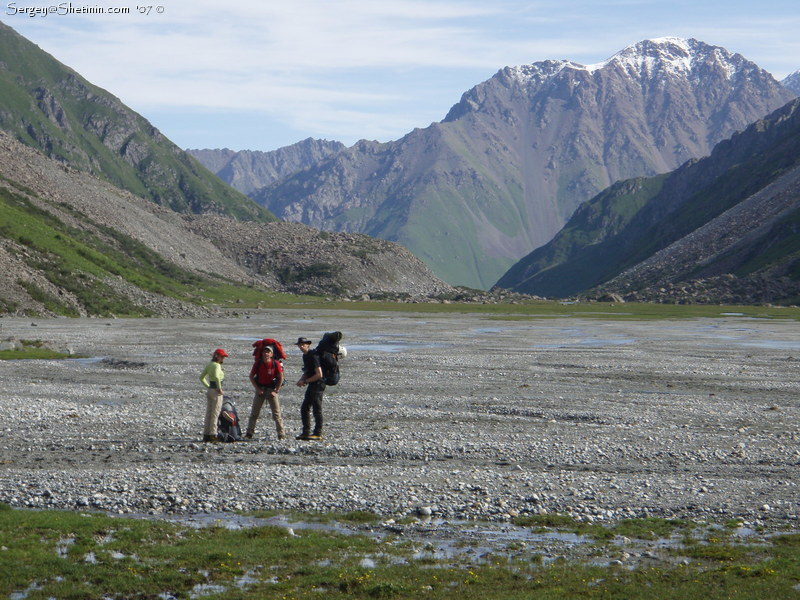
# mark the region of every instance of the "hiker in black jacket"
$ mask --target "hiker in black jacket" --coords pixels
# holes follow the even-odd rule
[[[326,387],[323,377],[323,373],[317,353],[310,351],[312,342],[304,337],[299,337],[296,344],[303,353],[303,373],[296,385],[300,387],[306,386],[305,396],[301,408],[302,432],[296,439],[301,440],[321,440],[323,423],[322,406],[323,394]],[[311,413],[313,413],[315,425],[312,433],[310,426]]]

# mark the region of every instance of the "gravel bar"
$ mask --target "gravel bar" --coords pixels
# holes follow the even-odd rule
[[[800,322],[748,319],[734,315],[686,321],[631,321],[567,318],[502,319],[469,314],[375,313],[348,311],[307,312],[300,309],[260,311],[205,319],[0,319],[0,340],[7,345],[35,339],[87,359],[0,361],[3,419],[0,434],[0,501],[16,507],[106,511],[121,514],[184,515],[260,509],[295,511],[372,511],[387,518],[417,515],[443,519],[505,521],[520,515],[563,513],[584,521],[605,522],[644,516],[718,520],[738,519],[784,530],[798,527],[800,467]],[[229,444],[201,443],[205,398],[198,377],[215,347],[226,348],[226,391],[245,422],[250,408],[251,342],[262,337],[277,337],[287,348],[287,385],[280,394],[289,440],[277,440],[268,410],[262,414],[254,441]],[[342,382],[326,391],[324,441],[297,441],[302,390],[294,386],[302,361],[292,342],[300,335],[317,341],[324,331],[343,330],[349,355],[341,362]]]

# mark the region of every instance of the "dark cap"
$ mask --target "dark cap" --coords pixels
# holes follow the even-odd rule
[[[303,337],[299,337],[295,345],[309,344],[313,343],[307,338]]]

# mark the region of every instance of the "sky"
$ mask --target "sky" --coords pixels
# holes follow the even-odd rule
[[[642,40],[670,36],[693,38],[743,55],[781,80],[800,67],[800,7],[795,0],[673,0],[665,3],[658,0],[313,0],[161,0],[161,4],[136,4],[128,1],[4,1],[0,20],[94,84],[115,95],[182,148],[216,148],[269,151],[312,137],[351,145],[361,139],[388,142],[443,119],[462,94],[504,68],[550,59],[595,64]]]

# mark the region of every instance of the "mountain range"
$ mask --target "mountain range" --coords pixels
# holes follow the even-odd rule
[[[244,151],[197,149],[188,149],[187,152],[196,158],[212,172],[236,189],[245,194],[251,194],[270,183],[295,174],[305,168],[344,150],[346,146],[340,142],[309,139],[269,152],[242,150]]]
[[[582,205],[552,241],[523,258],[498,282],[498,286],[528,293],[560,297],[582,294],[596,297],[610,294],[624,300],[745,303],[758,302],[794,302],[800,301],[800,98],[795,100],[716,146],[709,157],[690,161],[667,175],[621,181]]]
[[[330,297],[380,297],[411,299],[454,294],[453,288],[436,278],[420,260],[398,244],[358,234],[321,232],[303,224],[279,222],[269,212],[218,178],[120,101],[0,23],[0,274],[0,314],[52,315],[206,315],[214,303],[244,301],[255,304],[282,292]]]
[[[3,284],[0,288],[0,314],[128,316],[206,316],[211,304],[244,300],[253,304],[269,300],[278,292],[332,297],[425,298],[455,291],[435,277],[421,261],[397,244],[359,234],[321,232],[299,223],[242,221],[220,215],[179,213],[111,185],[107,181],[71,168],[0,131],[0,268]]]
[[[743,56],[693,39],[664,38],[631,45],[600,64],[587,66],[564,60],[551,60],[502,69],[490,79],[467,91],[442,121],[386,144],[365,140],[331,154],[287,176],[262,179],[262,189],[251,180],[247,194],[282,219],[300,222],[325,230],[359,232],[400,243],[424,260],[447,283],[490,289],[518,259],[551,240],[580,205],[619,179],[669,172],[689,159],[708,155],[715,144],[788,102],[796,95]],[[193,151],[213,171],[212,160]],[[234,180],[221,171],[215,171],[232,184]]]
[[[0,163],[0,312],[35,314],[200,314],[213,299],[257,296],[268,292],[404,298],[463,297],[395,239],[454,280],[492,288],[490,273],[498,272],[497,298],[505,288],[524,293],[667,301],[787,301],[797,297],[795,201],[798,196],[797,103],[790,102],[798,73],[780,83],[745,58],[698,41],[669,38],[641,42],[594,66],[554,60],[500,70],[494,77],[467,92],[442,121],[388,143],[361,141],[349,149],[337,142],[309,139],[271,153],[180,149],[122,103],[0,23]],[[231,181],[228,185],[203,165]]]

